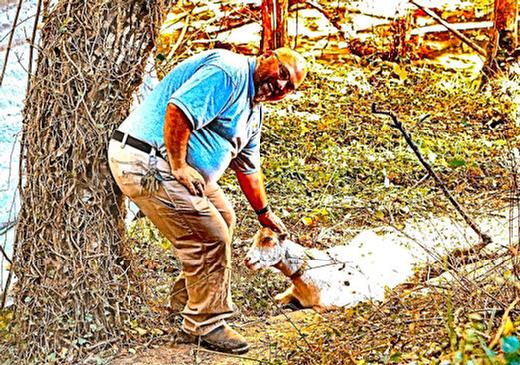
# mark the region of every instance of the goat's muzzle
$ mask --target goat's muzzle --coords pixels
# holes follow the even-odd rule
[[[253,262],[251,262],[251,258],[247,256],[246,256],[243,261],[246,267],[250,270],[256,270],[256,269]]]

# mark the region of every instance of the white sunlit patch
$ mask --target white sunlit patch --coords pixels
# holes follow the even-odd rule
[[[322,118],[318,115],[313,113],[306,112],[296,111],[294,113],[296,117],[307,120],[308,121],[314,122],[319,120]]]
[[[505,77],[500,80],[501,93],[511,93],[520,92],[520,88],[519,81],[516,77],[510,78]]]
[[[380,16],[385,17],[395,17],[404,16],[407,9],[409,5],[407,0],[387,0],[383,1],[379,0],[365,0],[365,1],[357,3],[357,8],[362,12],[366,13]]]
[[[302,98],[303,96],[302,92],[296,91],[295,92],[288,94],[285,99],[288,100],[298,100]]]
[[[520,76],[520,62],[516,62],[510,65],[510,71],[512,74]]]
[[[261,25],[256,23],[250,23],[237,28],[233,29],[229,31],[221,32],[217,35],[217,40],[222,42],[233,43],[244,43],[259,44],[261,37]],[[216,27],[220,29],[220,26]]]
[[[520,126],[520,63],[515,63],[509,70],[509,75],[503,76],[497,81],[500,88],[500,93],[507,95],[511,98],[512,106],[511,112],[517,126]]]
[[[361,69],[355,69],[349,72],[348,72],[344,80],[346,87],[340,91],[345,94],[348,93],[349,87],[354,87],[358,89],[362,95],[364,95],[372,92],[372,87],[368,81],[365,74]]]
[[[481,71],[484,65],[484,62],[481,57],[477,54],[445,54],[435,58],[435,62],[447,69],[450,69],[469,71],[473,74],[480,74]]]

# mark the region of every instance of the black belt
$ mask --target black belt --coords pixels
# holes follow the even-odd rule
[[[125,145],[128,145],[148,154],[154,150],[155,150],[155,155],[163,159],[165,158],[162,155],[159,150],[154,147],[146,142],[142,141],[118,130],[115,130],[112,134],[111,138],[122,143],[126,135]]]

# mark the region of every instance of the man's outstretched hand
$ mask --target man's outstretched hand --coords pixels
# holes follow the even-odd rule
[[[201,174],[189,165],[185,165],[177,170],[172,170],[172,174],[178,182],[185,186],[192,195],[203,196],[205,188],[205,181]]]
[[[267,211],[267,212],[258,216],[258,219],[260,223],[263,227],[266,227],[271,229],[281,235],[286,235],[287,233],[287,229],[282,221],[275,213],[270,210]]]

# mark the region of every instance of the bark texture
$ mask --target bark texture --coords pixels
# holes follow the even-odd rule
[[[122,198],[108,170],[106,147],[110,134],[128,114],[134,89],[141,83],[145,64],[161,22],[165,0],[61,0],[50,12],[43,26],[36,73],[33,77],[25,105],[22,144],[23,174],[24,182],[21,187],[21,209],[16,237],[14,270],[17,278],[13,332],[16,338],[8,356],[16,363],[48,363],[54,359],[63,363],[79,363],[90,351],[103,349],[124,337],[124,322],[131,310],[131,284],[125,259],[124,225],[121,215]]]
[[[491,65],[497,56],[500,56],[500,51],[506,52],[506,58],[508,54],[512,54],[518,46],[518,0],[495,0],[494,11],[494,27],[492,32],[490,45],[488,48],[488,57],[487,64]]]

